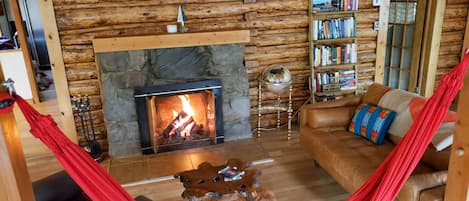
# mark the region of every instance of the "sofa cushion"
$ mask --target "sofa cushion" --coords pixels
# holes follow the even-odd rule
[[[378,107],[375,107],[368,104],[360,104],[355,111],[355,113],[349,127],[349,131],[355,134],[366,138],[374,143],[378,144],[382,144],[383,141],[389,127],[394,118],[396,113],[392,111]]]
[[[305,114],[301,114],[307,116],[307,123],[309,127],[313,128],[336,127],[340,126],[345,128],[349,124],[356,106],[352,106],[350,107],[323,108],[307,110]]]
[[[386,140],[382,145],[378,146],[369,141],[345,131],[334,131],[330,132],[324,131],[307,132],[304,129],[301,133],[301,142],[308,153],[312,154],[312,157],[349,192],[353,192],[359,188],[382,162],[393,149],[395,145]],[[428,173],[435,170],[423,164],[419,164],[412,174]]]
[[[397,90],[393,89],[386,93],[381,99],[378,104],[378,106],[390,109],[397,112],[397,116],[392,124],[389,129],[390,138],[393,142],[397,144],[410,128],[413,122],[417,117],[423,108],[426,101],[426,99],[416,94],[401,90]],[[436,150],[440,151],[448,147],[452,144],[452,139],[454,127],[455,118],[456,114],[454,112],[450,112],[445,119],[444,123],[440,127],[435,136],[432,140],[432,143],[436,149]]]
[[[365,93],[362,97],[361,103],[370,104],[375,106],[378,105],[379,100],[381,99],[384,94],[390,90],[391,90],[391,88],[384,86],[380,84],[375,83],[375,84],[370,85],[368,89],[367,88],[367,93]]]

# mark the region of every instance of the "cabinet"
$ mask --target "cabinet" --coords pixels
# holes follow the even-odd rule
[[[358,7],[358,0],[310,0],[309,11],[309,34],[310,50],[309,59],[311,73],[309,81],[310,99],[311,103],[338,99],[344,96],[357,93],[357,68],[358,64],[357,57],[356,14]]]

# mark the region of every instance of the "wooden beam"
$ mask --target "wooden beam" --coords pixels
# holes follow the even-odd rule
[[[250,40],[250,30],[238,30],[236,31],[203,32],[199,33],[186,33],[168,34],[160,35],[138,36],[123,37],[103,38],[93,40],[93,45],[95,53],[124,51],[148,49],[167,48],[184,47],[194,46],[217,45],[239,43],[248,43]]]
[[[421,57],[422,41],[423,32],[425,23],[426,9],[426,4],[427,0],[418,0],[417,4],[417,8],[415,28],[413,43],[412,55],[411,62],[408,91],[418,93],[419,81],[419,69]]]
[[[15,118],[13,112],[9,112],[5,114],[0,114],[0,181],[0,200],[5,201],[16,201],[20,200],[25,201],[33,201],[34,197],[32,185],[27,168],[20,137],[18,131]],[[5,81],[2,70],[0,67],[0,82]],[[6,93],[6,88],[2,87],[0,89],[0,93]]]
[[[74,118],[71,103],[70,96],[67,79],[63,57],[62,52],[62,48],[59,37],[57,25],[55,19],[56,19],[53,4],[51,0],[40,0],[39,5],[41,13],[49,56],[51,63],[52,73],[54,78],[54,82],[56,91],[58,106],[60,113],[62,117],[63,126],[62,130],[69,139],[74,142],[77,142],[77,137]]]
[[[386,52],[387,35],[388,29],[388,24],[390,0],[385,0],[381,2],[381,5],[379,11],[379,29],[377,39],[376,55],[375,72],[374,82],[378,83],[383,84],[384,78],[384,71]]]
[[[33,98],[33,102],[35,103],[39,103],[40,101],[39,93],[36,80],[35,77],[35,70],[32,63],[32,57],[31,59],[30,49],[28,41],[26,37],[26,31],[24,27],[23,20],[20,9],[18,0],[12,0],[10,4],[11,4],[12,13],[14,17],[15,26],[17,30],[19,42],[21,45],[21,50],[23,54],[24,60],[26,67],[27,72],[31,90],[32,92]]]
[[[469,102],[469,77],[467,73],[466,74],[463,88],[459,95],[459,101],[457,113],[457,123],[455,128],[454,137],[450,158],[449,167],[448,180],[446,185],[445,198],[446,201],[465,201],[469,200],[469,136],[468,138],[469,130],[469,104],[462,104]]]
[[[421,60],[422,78],[421,91],[421,95],[428,97],[432,95],[435,87],[435,81],[438,61],[443,20],[444,18],[444,13],[446,4],[446,0],[432,0],[427,2],[427,10],[423,43],[424,43],[422,50],[423,51]]]

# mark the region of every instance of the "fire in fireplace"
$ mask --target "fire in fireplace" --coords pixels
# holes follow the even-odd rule
[[[216,80],[204,81],[180,84],[148,87],[135,90],[135,96],[142,148],[142,153],[147,154],[169,151],[213,144],[222,143],[223,137],[221,99],[221,88],[220,81]]]

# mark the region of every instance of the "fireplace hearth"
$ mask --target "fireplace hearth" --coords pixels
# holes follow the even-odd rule
[[[196,147],[224,142],[221,88],[221,82],[218,80],[208,80],[196,82],[140,88],[135,90],[135,100],[136,104],[142,151],[143,154],[149,154]]]
[[[100,72],[104,118],[107,131],[109,146],[109,156],[117,158],[173,150],[190,147],[196,144],[216,144],[222,139],[226,141],[252,137],[252,133],[249,121],[250,113],[250,100],[248,94],[248,81],[246,69],[244,65],[244,45],[237,44],[173,48],[97,53],[96,55]],[[167,88],[171,86],[183,86],[187,85],[190,90],[195,89],[189,85],[206,81],[214,82],[218,79],[219,85],[224,90],[212,89],[194,90],[187,94],[181,93],[175,93],[152,97],[145,97],[146,102],[154,101],[150,109],[161,111],[157,108],[171,102],[173,108],[157,114],[151,112],[146,114],[160,116],[160,120],[156,121],[157,125],[149,125],[141,126],[138,122],[140,118],[137,110],[138,104],[134,96],[136,89],[150,93],[157,93],[168,90],[156,89],[157,92],[144,91],[148,88],[152,89],[160,87]],[[186,112],[183,108],[183,98],[188,98],[191,105],[195,103],[197,99],[208,99],[212,97],[217,101],[217,93],[221,94],[220,104],[213,102],[213,108],[221,108],[222,112],[215,114],[220,114],[221,118],[215,118],[215,121],[220,121],[220,126],[215,122],[216,134],[209,132],[210,122],[210,114],[214,112],[208,108],[202,110],[194,111],[194,113],[205,113],[209,116],[201,118],[196,114],[192,117],[194,125],[189,122],[182,123],[192,126],[189,133],[181,128],[172,129],[170,125],[179,119],[187,119]],[[221,134],[225,136],[222,138],[217,135]],[[150,126],[155,129],[150,131]],[[146,127],[147,131],[141,132]],[[204,84],[198,88],[204,88]],[[171,89],[177,91],[182,89]],[[156,136],[153,140],[151,136]]]

